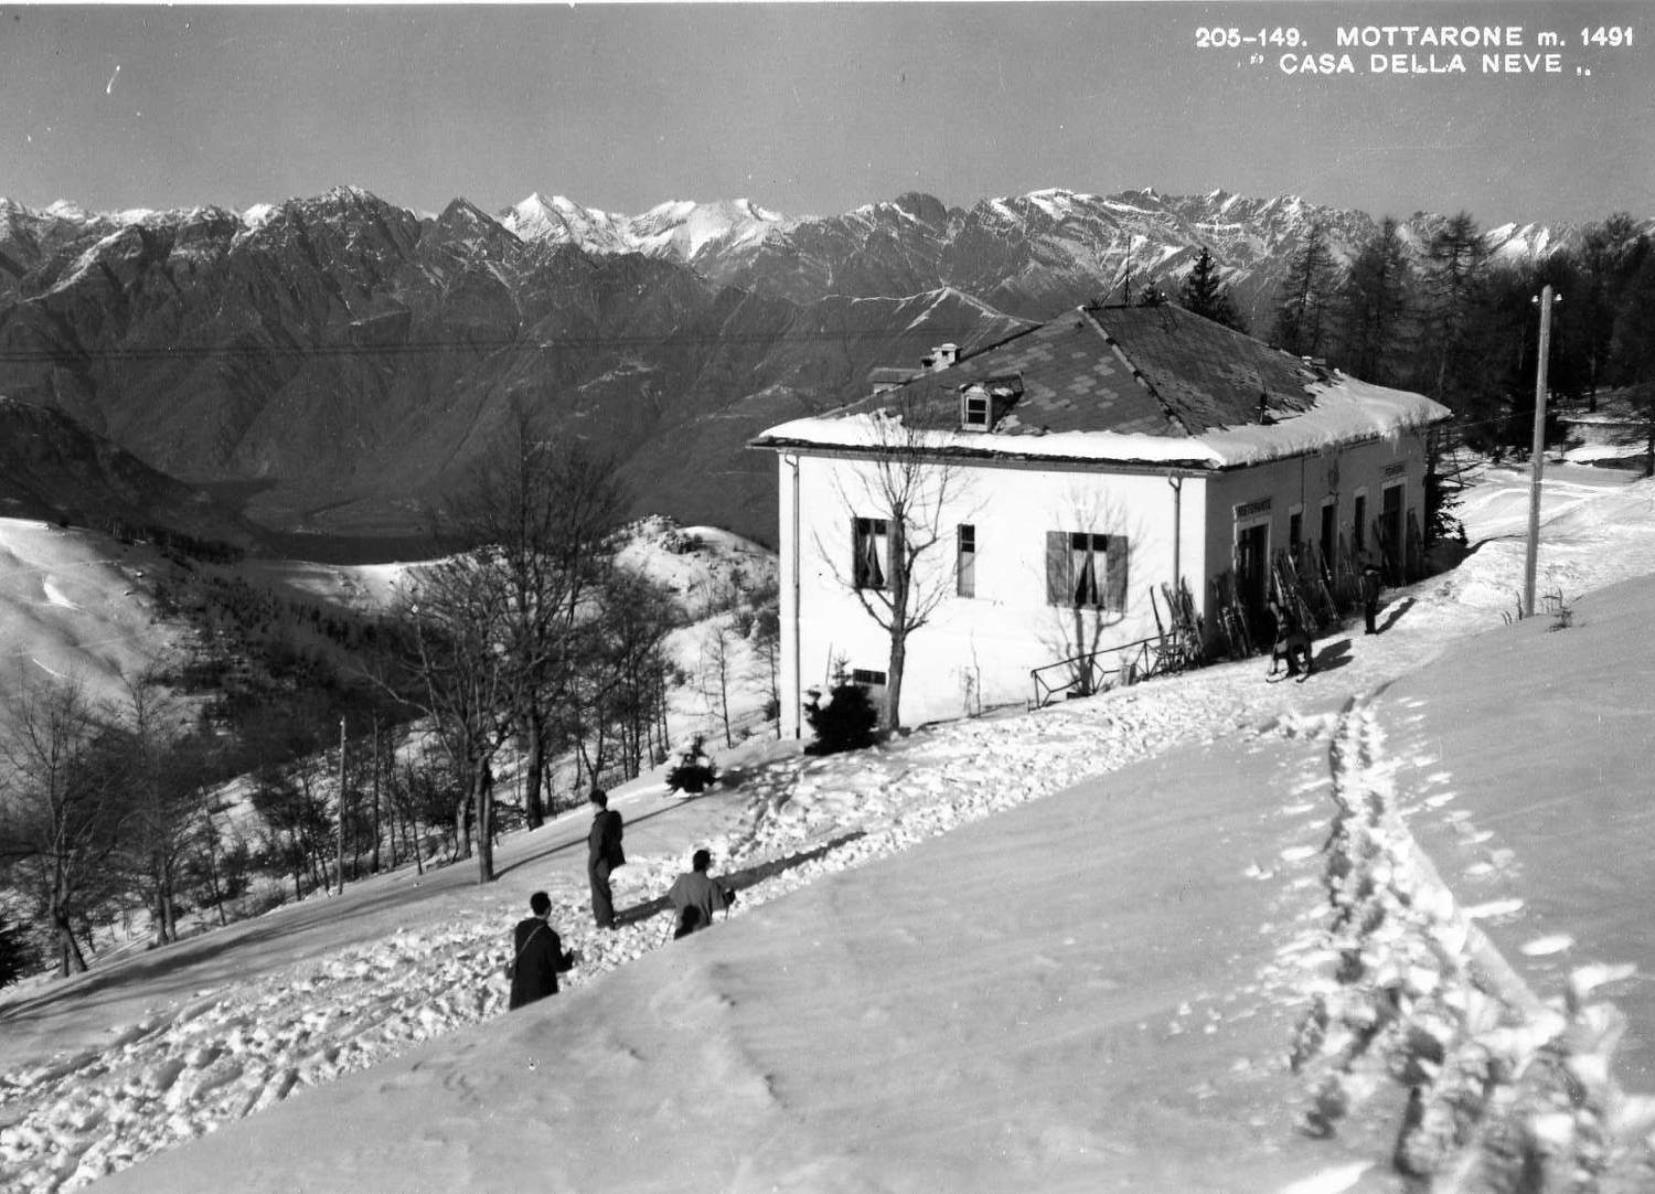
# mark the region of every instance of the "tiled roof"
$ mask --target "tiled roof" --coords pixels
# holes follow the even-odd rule
[[[1196,435],[1215,427],[1260,422],[1260,395],[1267,395],[1265,409],[1280,413],[1307,410],[1312,398],[1304,388],[1315,376],[1298,361],[1242,334],[1169,305],[1155,308],[1081,308],[965,358],[951,368],[918,376],[895,394],[887,393],[855,403],[845,413],[877,409],[900,399],[911,414],[945,425],[957,419],[958,390],[974,381],[1020,376],[1023,393],[1007,417],[995,427],[995,435],[1104,431],[1178,437]]]
[[[1173,306],[1149,308],[1080,308],[933,372],[834,412],[798,419],[769,429],[750,443],[756,448],[881,450],[893,425],[926,433],[928,450],[965,455],[1201,469],[1243,467],[1433,425],[1451,419],[1453,412],[1421,395],[1378,386],[1309,365],[1253,339]],[[960,392],[975,383],[995,394],[992,428],[963,426]],[[862,416],[897,415],[896,421]]]

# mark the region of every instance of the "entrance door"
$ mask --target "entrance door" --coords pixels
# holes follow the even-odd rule
[[[1268,550],[1268,524],[1263,522],[1250,526],[1236,528],[1236,575],[1238,599],[1255,619],[1263,614],[1268,594],[1269,567]]]
[[[1382,508],[1378,522],[1379,546],[1385,571],[1392,584],[1404,583],[1402,562],[1403,528],[1403,485],[1386,486],[1382,495]]]

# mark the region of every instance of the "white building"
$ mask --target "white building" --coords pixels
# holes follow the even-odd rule
[[[1417,550],[1423,517],[1427,429],[1451,413],[1427,398],[1328,373],[1174,306],[1149,308],[1082,308],[969,356],[939,350],[927,372],[827,416],[800,419],[771,428],[751,443],[779,455],[783,731],[799,734],[809,689],[827,690],[837,663],[878,691],[886,681],[892,637],[867,610],[888,608],[902,542],[927,544],[914,562],[910,609],[929,609],[927,622],[908,636],[899,709],[904,725],[957,716],[1037,697],[1036,673],[1061,661],[1154,638],[1170,610],[1163,598],[1181,577],[1211,634],[1216,593],[1233,593],[1243,607],[1263,606],[1276,553],[1313,545],[1330,560],[1379,556],[1398,574]],[[897,518],[888,492],[906,460],[919,464],[906,518]]]

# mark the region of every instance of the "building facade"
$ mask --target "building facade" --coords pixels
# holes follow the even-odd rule
[[[783,423],[752,442],[779,455],[783,732],[801,734],[810,689],[826,692],[841,669],[883,696],[889,679],[893,605],[921,624],[907,633],[900,702],[901,721],[912,725],[1038,698],[1039,671],[1155,639],[1171,617],[1170,594],[1181,582],[1204,617],[1221,590],[1262,608],[1278,553],[1381,559],[1398,573],[1423,521],[1427,429],[1449,413],[1430,400],[1327,373],[1177,308],[1088,308],[969,356],[937,353],[943,364],[830,416]]]

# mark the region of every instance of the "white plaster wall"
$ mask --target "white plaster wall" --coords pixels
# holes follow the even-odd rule
[[[1384,476],[1387,465],[1404,464],[1404,531],[1409,510],[1424,531],[1424,483],[1427,460],[1424,437],[1415,433],[1401,433],[1393,437],[1331,450],[1315,455],[1283,460],[1216,476],[1211,483],[1205,550],[1214,575],[1234,565],[1235,507],[1270,497],[1269,549],[1272,554],[1289,544],[1289,513],[1295,503],[1302,503],[1304,517],[1302,535],[1307,542],[1315,542],[1319,534],[1321,503],[1331,493],[1337,494],[1337,533],[1348,543],[1351,539],[1356,492],[1365,489],[1367,496],[1368,541],[1372,545],[1372,521],[1380,515],[1382,489],[1397,478]]]
[[[1046,601],[1045,555],[1047,531],[1125,534],[1131,539],[1127,606],[1122,616],[1108,615],[1100,642],[1105,646],[1150,637],[1157,629],[1147,590],[1172,581],[1175,493],[1164,472],[1110,476],[1042,464],[972,463],[953,484],[943,513],[944,540],[921,560],[922,584],[945,583],[947,591],[928,624],[910,635],[901,706],[902,723],[912,725],[1030,699],[1034,690],[1029,670],[1076,653],[1072,611],[1055,608]],[[885,513],[863,487],[874,466],[855,459],[814,455],[797,457],[798,522],[795,530],[793,457],[780,457],[780,528],[783,640],[783,730],[799,732],[799,693],[813,685],[826,687],[834,659],[843,656],[851,668],[888,671],[889,635],[863,610],[849,584],[853,516],[880,517]],[[1179,568],[1199,594],[1207,566],[1202,520],[1207,503],[1204,477],[1182,480]],[[976,528],[976,596],[955,596],[956,527],[964,522]],[[796,561],[799,578],[797,601],[789,577]],[[1082,622],[1088,636],[1094,630],[1089,611]]]

